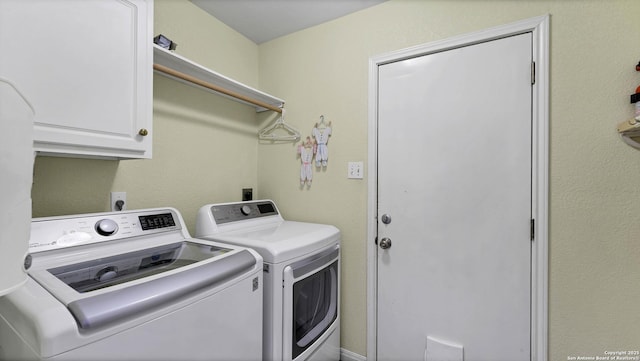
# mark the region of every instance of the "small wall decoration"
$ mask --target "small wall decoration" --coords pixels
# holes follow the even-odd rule
[[[297,151],[300,156],[301,161],[300,176],[300,185],[303,186],[305,185],[310,186],[312,182],[313,174],[312,166],[313,158],[317,148],[315,143],[308,135],[305,140],[297,147]]]
[[[635,105],[635,109],[634,116],[627,121],[623,121],[617,125],[617,129],[620,134],[623,141],[629,145],[637,149],[640,149],[640,85],[635,89],[635,93],[630,95],[630,103]],[[640,72],[640,62],[635,67],[636,71]]]
[[[328,146],[328,140],[332,133],[331,122],[325,123],[324,115],[320,115],[320,121],[314,125],[316,126],[312,130],[312,136],[314,137],[317,144],[316,165],[318,167],[326,167],[327,165],[329,153]]]

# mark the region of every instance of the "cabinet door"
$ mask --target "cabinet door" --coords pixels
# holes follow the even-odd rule
[[[153,0],[1,0],[0,5],[0,30],[3,41],[0,59],[0,77],[8,78],[22,89],[35,108],[34,148],[45,154],[85,157],[151,158],[152,92],[152,50]]]

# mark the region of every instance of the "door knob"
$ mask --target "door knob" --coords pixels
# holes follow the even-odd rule
[[[391,247],[392,243],[390,238],[386,238],[385,236],[379,243],[380,247],[383,249],[388,249]]]

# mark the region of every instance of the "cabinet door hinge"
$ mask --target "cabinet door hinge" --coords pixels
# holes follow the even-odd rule
[[[536,81],[536,64],[537,63],[533,62],[531,64],[531,84],[534,85]]]
[[[532,240],[532,242],[535,238],[535,219],[531,219],[530,222],[530,240]]]

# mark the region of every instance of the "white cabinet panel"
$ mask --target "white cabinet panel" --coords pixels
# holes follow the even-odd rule
[[[0,5],[0,32],[11,32],[10,40],[2,45],[4,55],[0,55],[0,75],[12,80],[22,89],[35,108],[34,146],[37,151],[61,156],[135,158],[150,158],[152,141],[152,74],[153,0],[29,0],[1,0]],[[139,135],[142,128],[148,132],[146,136]]]
[[[2,202],[0,208],[0,275],[0,296],[9,293],[26,282],[27,276],[23,267],[28,248],[31,220],[31,188],[33,173],[33,151],[32,144],[33,122],[33,111],[29,103],[14,85],[0,77],[0,173],[0,198]]]

